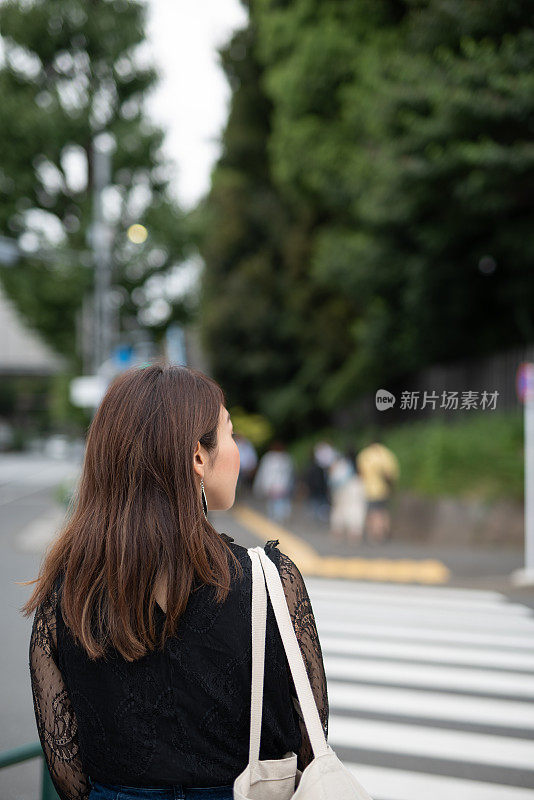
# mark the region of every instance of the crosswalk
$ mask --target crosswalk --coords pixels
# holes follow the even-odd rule
[[[534,800],[534,613],[527,607],[510,601],[498,592],[441,587],[395,585],[306,577],[306,582],[317,624],[327,676],[330,713],[328,741],[344,763],[376,800]]]

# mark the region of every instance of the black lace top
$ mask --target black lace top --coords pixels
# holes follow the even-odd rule
[[[163,651],[154,651],[131,663],[115,651],[112,659],[91,660],[73,638],[63,620],[60,607],[61,581],[57,581],[53,595],[36,609],[28,652],[34,708],[39,736],[54,786],[61,800],[87,800],[91,788],[87,776],[104,783],[144,787],[166,787],[176,783],[191,787],[231,785],[248,763],[251,679],[251,562],[246,549],[225,534],[221,534],[243,566],[243,579],[235,582],[225,602],[217,605],[207,585],[192,594],[175,636],[167,639]],[[306,767],[313,755],[271,603],[268,597],[264,693],[260,759],[280,758],[288,749],[297,753],[299,770]],[[329,709],[323,659],[310,600],[302,577],[294,562],[277,548],[278,540],[271,540],[263,547],[280,573],[294,626],[326,737]],[[164,611],[156,605],[158,626],[164,624]]]

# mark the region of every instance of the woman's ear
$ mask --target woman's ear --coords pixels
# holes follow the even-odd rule
[[[194,469],[197,474],[200,478],[204,478],[205,466],[205,462],[201,446],[198,440],[195,450],[194,455]]]

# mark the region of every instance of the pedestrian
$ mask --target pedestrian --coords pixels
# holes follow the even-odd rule
[[[305,488],[307,506],[312,517],[320,522],[325,523],[329,521],[330,505],[330,499],[327,470],[319,461],[316,455],[315,447],[311,450],[308,462],[302,473],[301,480]]]
[[[291,514],[292,506],[292,494],[295,482],[295,474],[292,459],[281,440],[274,440],[269,449],[260,460],[253,484],[253,491],[255,495],[266,499],[267,515],[276,522],[284,522],[288,520]]]
[[[20,611],[34,615],[29,648],[29,666],[36,723],[47,767],[60,800],[174,800],[233,800],[233,782],[248,765],[250,740],[252,563],[247,549],[211,526],[208,510],[227,510],[233,505],[240,462],[222,387],[198,370],[165,362],[125,370],[112,381],[91,423],[74,508],[41,563],[33,594]],[[303,770],[314,758],[273,614],[267,620],[260,760],[278,759],[289,750],[297,754],[297,768]],[[263,548],[278,570],[325,734],[328,727],[328,700],[324,667],[313,612],[302,576],[292,560],[277,548],[278,540],[269,540]]]
[[[400,473],[398,461],[394,453],[381,443],[379,434],[377,434],[374,441],[358,453],[357,460],[357,467],[363,481],[367,506],[367,511],[365,525],[366,534],[370,542],[381,542],[391,537],[391,526],[389,504],[391,494]]]
[[[234,439],[238,446],[240,458],[240,467],[237,488],[238,495],[245,494],[251,491],[253,480],[258,462],[258,458],[256,450],[251,441],[245,436],[241,434],[235,434]]]
[[[329,484],[332,501],[330,519],[330,536],[335,540],[351,543],[361,541],[366,510],[364,486],[356,470],[354,454],[350,451],[345,454],[338,453],[329,470]]]

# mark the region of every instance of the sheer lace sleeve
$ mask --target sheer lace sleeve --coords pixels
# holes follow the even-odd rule
[[[311,602],[302,576],[298,568],[289,557],[277,549],[278,540],[270,540],[265,547],[266,552],[278,568],[293,624],[326,738],[328,734],[329,707],[327,689],[327,684],[321,648]],[[290,673],[291,690],[299,719],[299,724],[302,736],[302,745],[298,754],[297,766],[302,771],[313,759],[313,752],[298,700],[293,680]]]
[[[58,599],[56,590],[48,601],[37,608],[34,616],[29,647],[29,663],[34,709],[39,737],[53,784],[61,800],[87,800],[91,789],[87,776],[83,772],[77,740],[77,723],[61,673],[58,667],[55,610]]]

